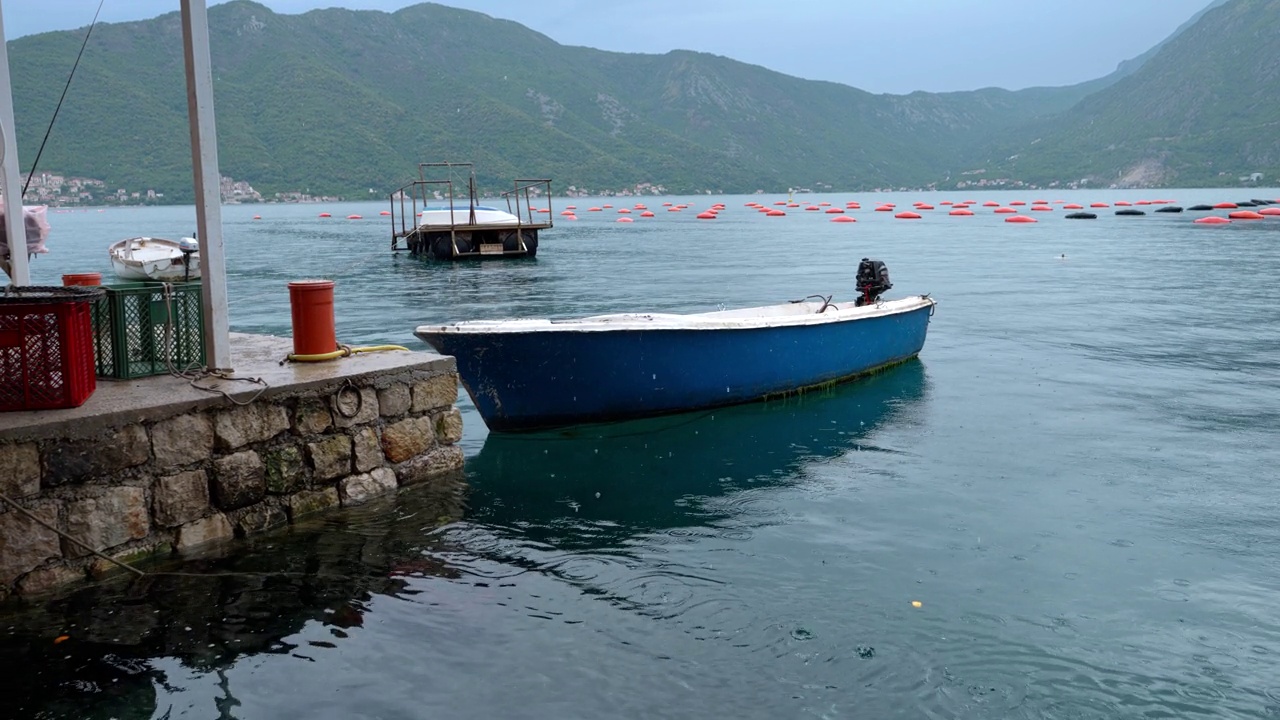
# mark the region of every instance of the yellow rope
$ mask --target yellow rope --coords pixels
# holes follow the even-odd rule
[[[332,352],[316,354],[289,354],[286,359],[293,362],[321,362],[349,356],[359,353],[363,353],[387,351],[410,351],[406,347],[395,345],[387,345],[356,347],[344,346]]]

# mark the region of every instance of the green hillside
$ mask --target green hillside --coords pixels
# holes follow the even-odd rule
[[[1199,21],[1159,49],[1141,68],[1057,117],[1022,130],[1021,145],[1005,145],[1006,157],[1017,156],[1001,164],[1002,172],[1038,183],[1061,178],[1084,179],[1099,185],[1240,185],[1240,178],[1262,172],[1264,184],[1280,177],[1280,30],[1280,3],[1273,0],[1235,0],[1207,11]]]
[[[237,0],[209,9],[221,171],[265,193],[296,191],[352,197],[380,197],[412,177],[419,161],[473,161],[483,190],[504,190],[514,178],[552,177],[555,190],[621,191],[647,182],[672,193],[782,191],[792,187],[847,190],[954,183],[969,168],[991,166],[1047,132],[1054,135],[1001,171],[1039,179],[1113,174],[1116,155],[1103,151],[1082,158],[1072,144],[1082,117],[1115,133],[1131,132],[1123,113],[1106,110],[1158,77],[1206,71],[1193,51],[1199,42],[1229,43],[1198,31],[1224,11],[1258,13],[1263,0],[1233,0],[1169,43],[1137,71],[1066,88],[876,95],[838,84],[803,80],[721,57],[682,50],[660,55],[624,54],[561,45],[516,23],[433,4],[417,5],[392,13],[330,9],[283,16],[248,0]],[[149,20],[96,27],[40,167],[106,181],[109,188],[156,189],[175,202],[192,200],[185,89],[178,13]],[[82,32],[45,33],[10,42],[20,158],[30,163],[82,39]],[[1238,84],[1213,114],[1227,114],[1233,138],[1250,131],[1257,93]],[[1204,153],[1198,133],[1178,148],[1193,159]],[[1252,44],[1274,64],[1279,57],[1273,39]],[[1243,63],[1225,57],[1209,63],[1235,73]],[[1252,145],[1260,157],[1270,157],[1275,145],[1260,140]]]

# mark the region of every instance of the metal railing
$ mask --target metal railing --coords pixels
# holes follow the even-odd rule
[[[459,226],[472,226],[477,224],[476,210],[479,202],[474,170],[471,163],[434,162],[430,163],[419,163],[419,179],[406,184],[390,193],[391,247],[393,251],[399,250],[398,239],[412,235],[421,227],[420,211],[425,211],[431,199],[442,194],[448,206],[450,235],[454,236]],[[517,217],[517,234],[526,227],[548,228],[552,226],[550,202],[551,196],[550,179],[516,179],[513,190],[502,192],[501,197],[507,201],[508,212]],[[464,218],[454,191],[455,169],[465,169],[467,181],[467,204]],[[545,198],[547,202],[547,219],[535,219],[533,199]],[[428,179],[429,168],[445,168],[446,179]]]

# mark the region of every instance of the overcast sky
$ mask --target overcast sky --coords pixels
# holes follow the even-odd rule
[[[470,9],[525,25],[561,43],[623,52],[660,53],[680,48],[717,54],[803,78],[833,81],[875,92],[952,91],[994,86],[1015,89],[1039,85],[1066,85],[1100,77],[1159,42],[1211,0],[833,0],[493,0],[447,0],[441,4]],[[91,21],[99,0],[0,0],[7,39],[40,32],[85,28]],[[261,0],[276,13],[293,14],[331,6],[390,11],[416,3],[399,0]],[[179,9],[179,0],[105,0],[100,21],[116,22],[149,18]]]

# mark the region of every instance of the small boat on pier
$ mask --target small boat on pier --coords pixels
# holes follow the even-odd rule
[[[868,273],[859,270],[859,295],[837,303],[822,295],[777,305],[691,314],[625,313],[570,319],[521,319],[461,322],[417,327],[415,334],[439,352],[455,356],[463,383],[490,431],[524,431],[659,415],[754,401],[845,381],[909,360],[921,351],[936,302],[926,295],[883,301],[878,296],[890,285],[882,262],[863,260],[874,265]]]
[[[550,211],[550,180],[515,180],[513,189],[500,194],[507,204],[506,211],[492,205],[480,205],[474,170],[470,163],[443,163],[419,164],[419,178],[391,193],[392,251],[406,249],[411,255],[441,260],[535,257],[538,249],[539,231],[551,228]],[[467,193],[465,199],[454,193],[454,181],[460,172],[466,172]],[[534,208],[533,201],[545,202],[547,207]]]

